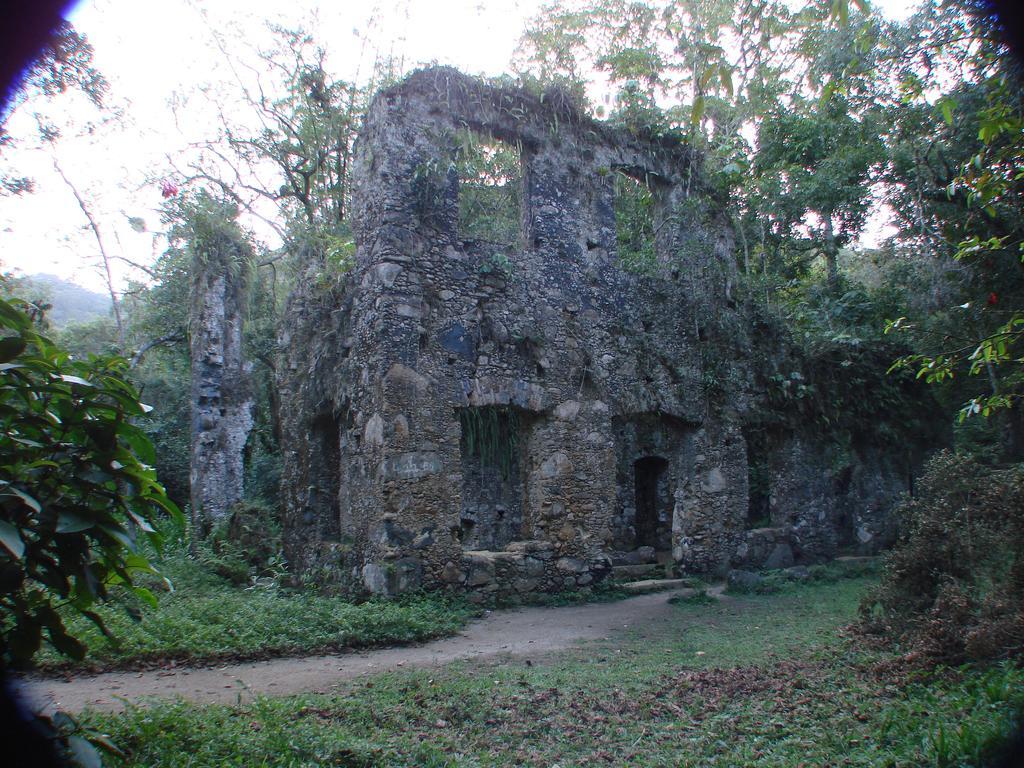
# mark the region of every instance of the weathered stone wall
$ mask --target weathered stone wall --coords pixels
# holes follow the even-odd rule
[[[749,543],[747,453],[741,424],[759,401],[744,317],[732,295],[736,279],[731,232],[724,222],[722,204],[702,186],[698,158],[683,144],[616,132],[585,117],[553,93],[542,100],[520,90],[495,88],[444,68],[419,71],[374,99],[356,149],[352,222],[357,244],[356,264],[346,283],[327,292],[305,284],[293,299],[281,338],[286,358],[282,371],[287,556],[295,569],[314,578],[349,578],[371,591],[393,593],[421,586],[521,593],[586,586],[608,573],[611,552],[647,545],[670,551],[682,570],[723,571]],[[521,231],[516,243],[478,243],[460,235],[455,135],[465,127],[521,147]],[[656,267],[647,277],[622,270],[616,249],[614,177],[619,171],[645,180],[655,195]],[[783,538],[815,556],[832,548],[834,521],[843,515],[823,487],[801,487],[799,498],[782,477],[774,488],[792,504],[774,506]],[[464,409],[494,409],[517,425],[500,475],[468,447]],[[776,461],[796,486],[807,476],[791,467],[816,452],[795,438]],[[712,371],[701,353],[720,342],[722,328],[732,329]],[[848,492],[864,490],[864,483],[850,482]]]

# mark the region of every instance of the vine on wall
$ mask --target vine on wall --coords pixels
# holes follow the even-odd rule
[[[517,455],[520,418],[517,410],[504,406],[486,406],[480,407],[459,409],[459,417],[462,437],[461,444],[464,456],[471,456],[479,459],[482,466],[497,468],[505,480],[510,478]]]

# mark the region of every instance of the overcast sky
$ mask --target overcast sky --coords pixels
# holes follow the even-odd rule
[[[111,83],[109,105],[123,109],[123,118],[76,137],[82,123],[96,120],[100,114],[84,101],[66,93],[54,107],[71,122],[55,150],[61,167],[92,207],[102,226],[107,250],[147,264],[163,243],[152,234],[159,231],[159,178],[168,174],[168,158],[179,161],[191,143],[209,137],[215,115],[200,88],[225,89],[235,83],[236,73],[228,66],[211,30],[217,30],[223,39],[240,41],[233,55],[243,78],[257,48],[271,44],[267,23],[306,27],[328,51],[331,73],[342,78],[366,77],[372,69],[374,55],[396,54],[403,62],[405,71],[434,61],[475,73],[493,75],[505,73],[527,18],[538,11],[541,0],[503,0],[485,4],[478,0],[390,0],[378,3],[301,0],[219,0],[207,3],[182,0],[97,0],[80,4],[70,16],[74,24],[94,44],[96,66]],[[36,181],[36,192],[16,198],[0,198],[0,264],[27,273],[52,272],[95,290],[105,289],[97,267],[97,248],[71,190],[55,171],[50,153],[32,149],[35,126],[31,105],[25,105],[10,121],[11,135],[29,137],[4,159]],[[144,219],[148,232],[138,233],[128,224],[129,216]],[[124,264],[117,266],[119,283],[132,272]],[[172,104],[186,105],[177,111],[187,118],[175,120]]]
[[[539,10],[542,0],[382,0],[378,3],[259,0],[96,0],[79,4],[70,18],[95,46],[95,64],[111,83],[109,105],[121,111],[120,119],[93,125],[102,115],[73,94],[62,94],[53,119],[68,123],[55,150],[61,168],[87,201],[100,222],[108,251],[147,264],[164,245],[159,236],[159,180],[173,175],[169,166],[188,153],[189,144],[210,136],[216,115],[211,106],[241,78],[251,77],[245,63],[255,61],[255,49],[271,43],[267,21],[290,27],[304,25],[327,50],[332,74],[348,79],[370,74],[375,56],[393,53],[403,60],[405,71],[430,62],[450,64],[470,73],[494,75],[505,73],[527,19]],[[0,199],[0,265],[27,273],[52,272],[95,290],[105,290],[98,268],[97,247],[69,187],[55,172],[51,153],[32,148],[35,126],[30,105],[24,106],[10,121],[11,134],[24,137],[19,151],[5,153],[8,166],[36,180],[36,193]],[[876,3],[888,15],[904,17],[911,4],[903,0]],[[218,47],[215,31],[230,45],[234,69]],[[146,232],[138,232],[129,225],[129,216],[146,221]],[[133,271],[119,264],[116,277],[120,286]]]

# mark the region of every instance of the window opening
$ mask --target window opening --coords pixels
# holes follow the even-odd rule
[[[462,239],[502,245],[514,245],[519,243],[521,230],[522,165],[521,146],[497,139],[492,136],[465,128],[457,133],[456,164],[459,183],[459,232]]]
[[[509,407],[486,406],[458,409],[461,432],[460,445],[463,481],[461,518],[459,538],[465,549],[498,550],[520,537],[522,523],[522,487],[520,467],[520,419],[517,411]]]
[[[618,258],[623,269],[634,272],[649,274],[654,272],[657,266],[657,257],[655,245],[655,194],[647,178],[638,178],[620,169],[614,173],[614,207]]]
[[[771,476],[764,439],[758,434],[751,432],[745,434],[747,453],[748,491],[748,507],[745,527],[752,529],[770,527],[771,523],[770,486]]]
[[[321,414],[312,421],[312,475],[315,479],[315,484],[312,490],[315,496],[310,505],[316,512],[321,539],[336,541],[340,539],[340,438],[339,419],[332,414]]]

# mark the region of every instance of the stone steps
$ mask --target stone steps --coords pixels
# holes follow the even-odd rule
[[[613,566],[626,566],[652,564],[657,563],[659,554],[651,547],[640,547],[634,550],[624,551],[616,551],[609,553]]]
[[[665,566],[654,563],[649,564],[625,565],[613,566],[611,570],[611,579],[614,581],[632,581],[647,578],[654,578],[664,576],[665,572]]]
[[[628,582],[618,585],[624,591],[635,594],[641,594],[679,588],[689,587],[692,582],[688,579],[647,579],[643,580]]]

